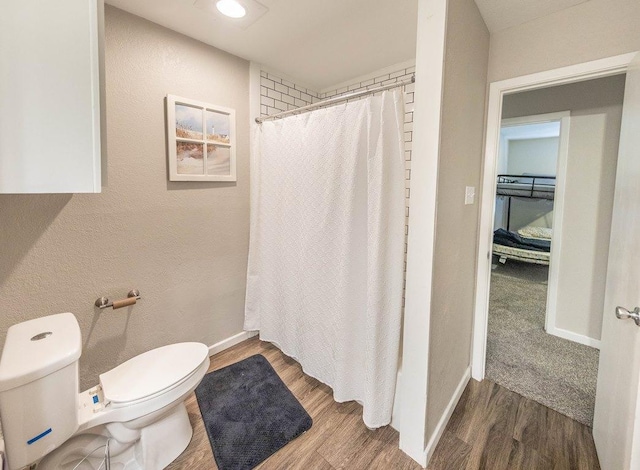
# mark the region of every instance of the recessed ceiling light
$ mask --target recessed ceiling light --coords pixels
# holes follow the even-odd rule
[[[243,18],[246,14],[246,9],[239,3],[235,0],[219,0],[216,4],[217,9],[223,14],[229,17],[234,18]]]

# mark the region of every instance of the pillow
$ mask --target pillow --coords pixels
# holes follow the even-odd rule
[[[551,240],[552,236],[552,228],[539,227],[529,226],[528,227],[524,227],[518,230],[519,235],[524,238],[538,239],[547,240]]]

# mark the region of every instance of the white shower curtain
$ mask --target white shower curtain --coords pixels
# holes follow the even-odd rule
[[[259,330],[261,339],[274,343],[286,354],[298,360],[307,374],[332,387],[336,402],[356,400],[362,404],[364,424],[373,429],[390,423],[394,397],[398,362],[403,282],[405,216],[403,138],[403,94],[397,90],[358,101],[264,123],[255,129],[252,175],[251,229],[245,319],[245,330]]]

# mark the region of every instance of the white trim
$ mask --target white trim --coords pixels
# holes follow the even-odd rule
[[[447,0],[418,0],[416,71],[414,112],[414,129],[421,129],[414,133],[412,147],[411,180],[411,207],[408,240],[402,361],[402,377],[400,389],[400,449],[423,466],[425,465],[425,442],[428,381],[430,328],[438,172],[444,68],[447,8]]]
[[[556,323],[558,299],[558,291],[561,260],[561,254],[565,200],[565,192],[567,177],[567,169],[569,149],[570,121],[570,110],[563,113],[556,113],[560,118],[560,138],[557,161],[556,178],[556,184],[554,198],[552,226],[553,228],[551,246],[545,318],[545,330],[549,333],[556,330]]]
[[[471,377],[471,369],[469,366],[465,371],[452,397],[438,423],[425,449],[425,463],[428,462],[433,454],[442,435]]]
[[[90,17],[89,37],[90,47],[91,75],[91,99],[94,109],[92,117],[93,121],[92,137],[94,150],[93,155],[93,193],[101,193],[102,185],[102,167],[103,149],[105,144],[102,140],[106,140],[106,118],[103,88],[105,78],[104,71],[104,53],[105,49],[104,38],[104,0],[98,0],[97,2],[89,1]]]
[[[472,357],[472,378],[483,381],[485,372],[488,299],[491,265],[490,257],[492,240],[495,193],[493,185],[495,178],[499,143],[503,96],[507,93],[530,90],[619,74],[625,72],[636,54],[635,52],[612,57],[490,83],[489,93],[486,136],[479,225],[478,250]]]
[[[256,336],[260,332],[256,331],[244,331],[218,342],[213,345],[209,346],[209,356],[212,356],[235,345],[252,337]]]
[[[546,328],[546,332],[549,334],[568,340],[588,346],[598,349],[600,349],[600,340],[599,340],[572,332],[564,329],[559,328],[553,327]]]
[[[550,113],[544,114],[532,115],[510,118],[505,118],[501,120],[501,127],[511,127],[523,125],[536,124],[558,121],[564,117],[570,115],[570,111],[564,111],[562,112]],[[527,135],[522,138],[529,139],[534,137]],[[545,137],[552,137],[552,135],[542,136]],[[507,139],[510,140],[518,140],[516,139]]]

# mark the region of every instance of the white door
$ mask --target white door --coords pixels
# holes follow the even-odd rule
[[[615,314],[617,305],[632,311],[640,305],[640,53],[635,58],[627,74],[612,223],[600,358],[595,409],[593,434],[602,470],[640,470],[640,327],[631,319],[617,319]]]

